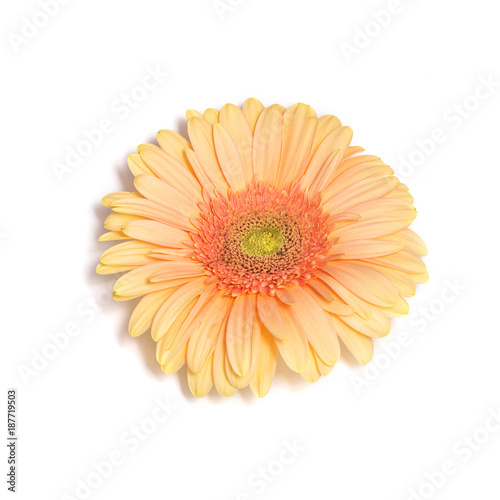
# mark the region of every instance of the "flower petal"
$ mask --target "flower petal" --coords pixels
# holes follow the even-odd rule
[[[283,133],[283,116],[279,109],[274,106],[271,106],[263,111],[260,115],[255,128],[253,143],[253,170],[258,179],[265,182],[273,182],[277,177],[282,147]]]
[[[211,355],[206,361],[202,369],[197,374],[188,369],[187,379],[189,387],[194,396],[199,398],[204,397],[208,394],[213,385],[213,355]]]
[[[150,328],[154,317],[162,304],[177,288],[173,287],[169,289],[150,293],[144,296],[137,305],[131,315],[129,323],[129,332],[132,337],[140,336]]]
[[[264,328],[261,332],[258,360],[255,372],[250,384],[252,392],[258,397],[263,397],[267,395],[270,389],[276,369],[277,357],[278,350],[272,335]]]
[[[362,299],[372,304],[383,307],[390,307],[396,304],[398,297],[397,291],[389,279],[381,273],[375,270],[351,261],[344,261],[340,262],[334,262],[321,268]]]
[[[214,135],[214,142],[219,163],[225,178],[232,189],[236,191],[243,189],[246,183],[245,174],[239,152],[228,133],[226,131],[220,124],[216,124],[213,129]]]
[[[338,118],[332,115],[323,115],[318,120],[316,132],[311,150],[311,158],[313,156],[320,145],[325,139],[330,134],[335,130],[341,127],[341,123]]]
[[[259,294],[257,298],[257,311],[260,320],[271,334],[280,339],[286,339],[286,325],[277,298],[266,295],[261,295]]]
[[[126,198],[113,203],[112,208],[115,212],[136,215],[161,222],[179,229],[188,230],[192,230],[193,228],[186,215],[179,212],[158,202],[143,198]]]
[[[202,118],[195,117],[188,120],[188,133],[197,157],[204,169],[207,175],[218,190],[223,194],[227,193],[228,185],[223,175],[217,159],[213,137],[212,127]]]
[[[154,282],[150,281],[151,276],[165,267],[166,262],[159,262],[141,266],[128,272],[117,280],[114,286],[114,292],[117,297],[131,298],[155,291],[164,289],[179,285],[188,281],[192,281],[192,278],[187,278],[171,279],[170,281]]]
[[[351,128],[346,126],[342,126],[333,131],[322,141],[308,165],[304,175],[304,185],[312,185],[315,180],[318,176],[326,178],[322,185],[328,185],[332,179],[335,169],[342,159],[352,138],[353,133]],[[327,162],[334,153],[335,161]],[[335,154],[339,151],[338,155]]]
[[[210,308],[205,314],[199,325],[189,340],[188,344],[187,359],[188,367],[193,373],[197,373],[201,372],[208,358],[214,352],[219,333],[226,317],[234,300],[230,297],[219,294],[211,301]]]
[[[388,240],[384,241],[373,239],[361,239],[344,242],[334,244],[334,251],[343,254],[343,259],[361,259],[381,256],[393,253],[401,250],[404,246],[404,242],[392,241]]]
[[[242,294],[235,298],[229,315],[226,333],[226,342],[227,354],[232,367],[238,376],[242,377],[246,377],[249,373],[252,366],[252,358],[258,355],[258,350],[260,334],[256,316],[256,297],[252,294]]]
[[[149,252],[159,247],[158,246],[139,241],[129,241],[115,245],[104,252],[101,257],[101,263],[110,266],[135,266],[144,265],[149,263],[158,262],[156,259],[149,256]]]
[[[185,248],[185,244],[181,243],[189,238],[188,234],[182,230],[157,221],[147,220],[137,220],[126,223],[123,227],[123,232],[127,235],[133,238],[165,247],[176,248]]]
[[[310,106],[300,103],[290,107],[283,115],[284,128],[282,153],[277,182],[279,186],[296,179],[302,174],[308,162],[317,126],[317,119],[316,114]]]
[[[186,165],[178,161],[177,159],[158,148],[159,149],[143,149],[140,154],[142,159],[159,178],[190,199],[195,203],[203,201],[201,194],[201,186],[194,174],[191,168],[186,168]]]
[[[242,110],[233,104],[227,104],[222,107],[220,114],[220,124],[225,130],[234,144],[237,150],[242,163],[245,182],[251,182],[253,177],[252,154],[252,146],[253,140],[252,136],[253,130],[250,125]]]
[[[209,123],[212,126],[219,122],[219,111],[213,108],[207,108],[203,114],[203,119]]]
[[[338,336],[339,336],[343,343],[359,363],[365,365],[369,363],[372,359],[374,350],[372,338],[361,334],[339,319],[334,315],[330,315],[330,318],[336,330]]]
[[[151,327],[153,340],[157,341],[166,334],[178,316],[191,301],[201,295],[204,290],[204,279],[190,279],[190,281],[177,289],[160,308],[154,319]],[[171,344],[164,346],[168,350]],[[174,331],[174,335],[171,341],[173,341],[176,335]],[[169,282],[160,282],[164,284]]]
[[[132,154],[128,156],[127,161],[130,170],[134,176],[145,174],[152,175],[154,176],[155,174],[144,162],[141,158],[139,154]]]
[[[308,343],[301,324],[298,320],[293,309],[289,306],[279,304],[282,308],[284,321],[286,326],[286,339],[282,340],[277,338],[275,340],[276,344],[283,359],[289,368],[298,373],[301,373],[307,367]]]
[[[329,320],[328,315],[310,295],[299,286],[290,287],[290,292],[295,301],[290,307],[294,309],[296,315],[302,326],[303,331],[312,347],[321,359],[326,363],[333,366],[339,359],[340,351],[339,345],[335,330]]]
[[[248,98],[244,103],[242,109],[243,113],[245,116],[251,129],[252,134],[254,132],[257,121],[261,113],[264,109],[264,105],[256,98]]]

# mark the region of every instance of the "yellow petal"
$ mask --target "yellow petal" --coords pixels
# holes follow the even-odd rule
[[[204,279],[191,279],[187,283],[177,289],[161,307],[154,319],[151,327],[153,340],[157,341],[165,335],[177,317],[192,300],[200,296],[204,290]],[[175,331],[174,336],[170,339],[172,343],[177,336]],[[171,344],[165,346],[167,350]],[[160,282],[163,283],[170,283],[168,282]]]
[[[217,123],[214,127],[214,139],[218,160],[223,173],[226,180],[229,185],[234,191],[238,191],[244,189],[246,183],[242,160],[236,147],[231,138],[224,128]]]
[[[129,241],[115,245],[104,252],[101,257],[101,263],[110,266],[136,266],[143,265],[157,261],[156,259],[149,256],[149,252],[158,247],[152,244],[136,241]]]
[[[187,169],[185,164],[180,162],[172,156],[159,149],[145,149],[141,151],[141,157],[144,161],[158,177],[184,195],[191,199],[196,203],[202,201],[201,192],[201,186],[198,181],[191,168]]]
[[[185,165],[188,170],[192,171],[191,167],[186,157],[185,152],[186,149],[192,149],[191,144],[186,139],[176,132],[169,130],[162,130],[157,133],[156,137],[159,144],[162,149],[181,163]]]
[[[251,391],[258,397],[262,397],[266,396],[270,389],[274,376],[276,367],[278,351],[273,336],[263,328],[261,335],[257,365],[254,375],[250,383]]]
[[[199,398],[204,397],[208,394],[213,385],[213,354],[207,360],[201,371],[199,373],[195,373],[188,369],[188,374],[187,376],[189,388],[194,395]]]
[[[320,279],[311,279],[304,288],[325,311],[339,315],[349,315],[353,313],[353,308],[350,306],[344,303],[340,297],[323,283]],[[324,294],[328,294],[326,299]],[[318,291],[321,290],[321,293]]]
[[[192,109],[186,111],[186,119],[189,120],[192,118],[196,117],[197,118],[202,118],[202,114],[197,111]]]
[[[391,168],[380,161],[373,161],[359,166],[353,167],[339,175],[336,171],[333,176],[334,180],[328,187],[323,194],[324,198],[328,199],[344,191],[351,186],[359,182],[369,178],[375,178],[385,176],[391,176],[394,172]]]
[[[264,109],[264,105],[257,99],[253,98],[250,98],[245,101],[243,105],[242,110],[249,124],[252,133],[254,132],[257,121],[261,113]]]
[[[313,184],[314,180],[319,176],[324,179],[321,185],[328,185],[331,181],[336,168],[344,156],[348,146],[352,138],[352,128],[344,126],[335,129],[321,142],[308,165],[304,175],[304,184],[309,185]],[[333,153],[336,161],[329,160]]]
[[[171,208],[157,202],[142,198],[126,198],[113,203],[112,208],[115,212],[136,215],[155,220],[182,230],[192,230],[193,228],[187,217],[183,214]]]
[[[354,184],[327,200],[324,205],[325,211],[346,212],[350,212],[352,207],[367,201],[385,196],[387,193],[392,192],[399,183],[398,179],[391,175],[386,176],[370,177]],[[334,180],[332,184],[336,184]]]
[[[186,358],[187,346],[188,345],[184,344],[173,353],[169,352],[165,352],[163,358],[164,356],[165,362],[161,365],[162,371],[166,374],[175,374],[186,362]]]
[[[420,259],[420,258],[405,250],[402,250],[393,254],[375,258],[365,259],[365,261],[413,274],[417,275],[422,274],[426,274],[426,266]]]
[[[150,328],[154,317],[160,307],[176,288],[174,286],[173,288],[150,293],[144,296],[137,305],[131,315],[129,323],[129,332],[132,337],[140,336]]]
[[[347,288],[362,299],[372,304],[383,307],[390,307],[396,304],[399,296],[394,286],[386,276],[375,270],[351,261],[342,261],[340,262],[333,262],[328,265],[323,267],[322,270],[328,273]]]
[[[317,125],[317,119],[316,114],[310,106],[300,103],[290,107],[283,115],[284,129],[282,154],[281,159],[278,176],[278,184],[281,186],[286,183],[296,179],[302,174],[305,167],[309,161],[309,157]]]
[[[247,119],[241,109],[232,104],[227,104],[222,107],[220,114],[220,124],[229,135],[237,150],[242,163],[245,181],[250,182],[253,176],[252,157],[252,130]]]
[[[134,269],[138,268],[140,266],[110,266],[99,263],[96,269],[96,273],[102,275],[107,275],[116,274],[128,271]]]
[[[340,350],[338,340],[334,329],[329,319],[328,315],[320,306],[302,287],[294,286],[289,289],[295,301],[290,307],[295,311],[296,316],[302,325],[302,329],[313,349],[324,362],[330,365],[334,365],[339,360]]]
[[[107,207],[111,207],[113,203],[122,199],[133,198],[137,197],[142,199],[144,197],[140,193],[134,192],[114,192],[116,193],[111,193],[102,198],[102,204]]]
[[[145,265],[133,270],[122,276],[117,280],[114,286],[114,292],[117,297],[126,297],[130,298],[152,292],[176,286],[187,281],[192,281],[192,278],[174,279],[169,281],[155,282],[150,281],[151,275],[165,267],[166,262],[159,262]]]
[[[416,233],[409,229],[404,229],[404,230],[393,234],[390,237],[403,242],[406,250],[414,254],[419,256],[423,256],[427,255],[428,251],[427,247],[425,243]]]
[[[308,345],[303,329],[290,305],[280,304],[283,312],[283,316],[286,326],[287,338],[283,340],[275,339],[276,344],[283,359],[289,368],[298,373],[301,373],[307,367]]]
[[[282,339],[286,339],[286,326],[277,298],[266,295],[261,295],[259,294],[257,298],[257,309],[259,318],[269,332],[276,337]]]
[[[316,132],[311,150],[311,158],[325,138],[335,130],[341,127],[341,123],[339,119],[332,115],[323,115],[318,120]]]
[[[151,274],[150,278],[149,278],[152,283],[159,282],[188,277],[195,277],[204,275],[204,271],[201,266],[200,263],[191,261],[165,261],[163,266],[157,271]]]
[[[219,122],[219,111],[213,108],[209,108],[204,112],[203,117],[203,119],[213,126],[214,125]]]
[[[359,363],[365,365],[369,363],[372,359],[374,350],[372,338],[366,336],[358,332],[333,315],[329,316],[336,330],[337,334],[350,352]]]
[[[176,248],[185,248],[183,242],[189,239],[188,234],[182,230],[157,221],[147,220],[136,220],[125,224],[122,231],[127,235],[133,238],[165,247]]]
[[[147,220],[143,218],[134,215],[126,214],[112,213],[107,216],[104,222],[104,227],[111,231],[121,231],[124,225],[129,222],[139,220]]]
[[[106,241],[125,240],[130,239],[130,237],[125,234],[121,231],[112,231],[105,233],[98,238],[98,241]]]
[[[165,335],[163,335],[157,343],[156,353],[157,359],[165,373],[173,373],[179,369],[186,361],[187,355],[187,342],[188,338],[178,334],[185,328],[185,323],[196,306],[198,301],[197,296],[189,302],[185,304],[181,311],[176,317],[169,330]]]
[[[277,178],[280,161],[283,137],[283,116],[279,109],[274,106],[271,106],[263,111],[260,115],[256,125],[253,142],[253,169],[259,180],[266,182],[274,182]]]
[[[204,170],[216,188],[223,194],[227,193],[228,185],[223,175],[218,162],[213,138],[212,127],[202,118],[195,117],[188,120],[188,133],[197,157],[204,169]]]
[[[235,299],[219,294],[212,300],[209,310],[204,315],[199,325],[189,340],[187,355],[188,368],[194,373],[198,373],[202,370],[205,363],[209,356],[214,352],[219,333],[229,310]]]
[[[337,317],[342,321],[357,331],[369,337],[380,338],[385,336],[389,333],[391,325],[389,320],[386,315],[378,307],[373,307],[369,319],[364,319],[356,314],[347,316]]]
[[[258,349],[260,337],[260,333],[256,316],[256,297],[252,294],[241,294],[235,298],[229,315],[226,333],[226,345],[228,357],[232,367],[239,377],[246,377],[249,373],[252,366],[252,358],[258,355]]]
[[[222,395],[226,397],[233,395],[238,390],[230,383],[226,374],[225,367],[226,352],[225,347],[226,336],[227,318],[226,318],[221,327],[218,337],[215,349],[214,356],[213,370],[214,384],[218,392]]]
[[[359,259],[375,257],[390,254],[400,250],[404,247],[404,243],[396,241],[384,241],[373,239],[359,239],[335,244],[334,248],[335,252],[344,254],[342,258],[347,259]]]
[[[141,158],[139,154],[132,154],[128,156],[127,161],[130,170],[134,176],[140,175],[142,174],[155,175],[153,171],[147,166]]]
[[[300,375],[305,381],[309,383],[313,383],[317,381],[321,376],[315,357],[313,348],[309,344],[309,350],[307,360],[307,364],[305,369]]]
[[[191,199],[184,195],[168,184],[157,178],[150,175],[140,175],[135,178],[134,183],[137,190],[148,199],[175,211],[187,219],[199,216],[199,209]]]

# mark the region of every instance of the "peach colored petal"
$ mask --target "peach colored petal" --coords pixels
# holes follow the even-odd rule
[[[330,315],[330,318],[336,330],[337,334],[347,348],[359,363],[365,365],[369,363],[372,359],[374,350],[372,338],[361,334],[339,319],[334,315]]]
[[[257,121],[260,115],[264,109],[264,105],[257,99],[253,98],[248,98],[244,103],[242,109],[243,113],[245,116],[251,129],[252,134],[254,132]]]
[[[129,323],[129,332],[132,337],[136,337],[141,335],[147,331],[151,326],[154,317],[162,304],[176,289],[176,286],[169,289],[150,293],[142,298],[132,312]]]
[[[267,182],[273,182],[277,177],[281,154],[283,137],[283,116],[278,108],[271,106],[263,111],[260,115],[255,128],[253,143],[253,171],[258,179]]]
[[[236,191],[244,189],[246,184],[246,180],[242,160],[238,151],[230,136],[220,124],[216,124],[213,129],[214,135],[214,142],[219,163],[225,178],[230,187]]]
[[[188,119],[188,133],[195,152],[198,159],[207,175],[216,188],[223,194],[227,193],[228,185],[218,163],[213,137],[213,129],[206,121],[201,118],[196,117]]]
[[[253,130],[250,125],[242,110],[233,104],[227,104],[222,107],[220,114],[220,124],[231,139],[235,146],[241,159],[245,181],[249,182],[253,179],[252,152],[252,146],[253,140],[252,136]]]
[[[276,367],[278,350],[272,335],[263,328],[261,334],[258,359],[256,369],[250,384],[252,392],[258,397],[265,397],[269,392],[274,376]]]
[[[259,294],[257,297],[257,310],[259,319],[270,333],[277,338],[284,340],[286,337],[286,326],[277,298],[267,295],[263,295]]]

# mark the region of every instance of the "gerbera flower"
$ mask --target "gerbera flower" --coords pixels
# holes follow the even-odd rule
[[[157,359],[165,373],[174,373],[187,363],[188,385],[197,397],[205,396],[214,384],[219,393],[228,396],[248,385],[257,396],[267,395],[273,379],[278,355],[309,383],[329,373],[340,357],[339,339],[361,364],[370,362],[373,352],[373,338],[387,336],[391,326],[388,318],[406,315],[409,307],[403,297],[415,294],[415,284],[428,280],[427,269],[419,257],[426,254],[425,243],[408,227],[417,215],[408,189],[378,157],[361,154],[363,148],[350,146],[352,131],[331,114],[318,118],[310,105],[296,104],[287,109],[279,105],[264,107],[257,99],[248,99],[241,109],[231,104],[201,113],[187,111],[189,141],[171,130],[162,130],[156,135],[159,145],[143,144],[127,159],[138,191],[111,193],[102,202],[113,210],[103,225],[109,230],[100,240],[125,240],[104,252],[97,270],[101,274],[127,272],[116,281],[113,298],[121,301],[141,297],[130,319],[130,334],[137,337],[150,329],[157,346]]]

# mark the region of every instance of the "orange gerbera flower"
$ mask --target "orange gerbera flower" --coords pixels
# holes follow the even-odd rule
[[[128,240],[105,251],[97,270],[101,275],[127,271],[115,283],[114,296],[118,301],[142,297],[131,316],[130,335],[137,336],[150,329],[157,346],[157,359],[165,373],[174,373],[187,362],[189,387],[196,396],[205,396],[214,384],[218,392],[227,396],[248,385],[257,396],[265,396],[270,389],[279,353],[289,367],[310,383],[329,373],[340,357],[339,339],[362,365],[371,361],[374,337],[383,337],[390,331],[389,317],[404,316],[409,308],[403,297],[415,294],[415,284],[428,281],[427,269],[419,257],[426,254],[425,243],[408,227],[417,214],[407,188],[378,157],[360,154],[363,148],[349,146],[353,132],[332,115],[317,117],[312,107],[298,103],[286,109],[277,104],[266,108],[256,99],[248,99],[241,109],[231,104],[200,114],[194,111],[187,112],[189,141],[173,131],[163,130],[157,134],[159,146],[144,143],[128,160],[138,192],[120,192],[107,195],[102,202],[113,210],[104,223],[108,231],[100,240]]]

